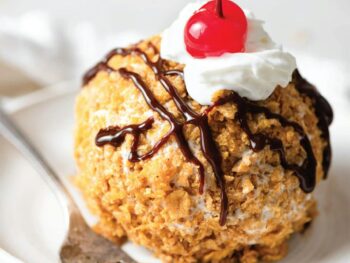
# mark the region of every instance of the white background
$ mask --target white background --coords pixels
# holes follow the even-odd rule
[[[258,17],[267,21],[267,27],[275,40],[287,47],[299,48],[317,55],[350,61],[350,0],[239,0],[240,5],[253,10]],[[100,0],[0,0],[0,15],[17,16],[31,10],[45,10],[58,19],[63,19],[73,24],[82,21],[88,21],[96,25],[101,32],[116,33],[121,31],[130,30],[141,32],[146,36],[150,34],[156,34],[165,28],[176,16],[181,9],[189,0]]]

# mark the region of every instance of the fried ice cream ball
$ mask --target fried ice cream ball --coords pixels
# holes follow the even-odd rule
[[[138,151],[140,155],[149,152],[156,143],[170,131],[170,124],[148,105],[140,91],[131,80],[122,76],[118,69],[123,68],[138,74],[153,93],[158,102],[179,120],[183,118],[174,101],[151,69],[138,54],[113,55],[107,65],[116,71],[101,69],[81,90],[76,101],[75,156],[78,169],[76,183],[83,193],[91,211],[100,219],[95,228],[97,232],[118,243],[128,239],[149,249],[165,262],[250,262],[279,260],[287,254],[287,242],[292,234],[302,230],[304,225],[312,220],[316,213],[316,205],[312,194],[304,192],[294,171],[283,168],[278,154],[268,146],[260,151],[252,151],[248,137],[236,118],[237,106],[233,103],[226,103],[212,109],[208,115],[208,122],[214,139],[222,158],[222,164],[228,200],[228,213],[226,223],[220,226],[220,213],[221,195],[212,167],[201,151],[200,132],[197,126],[186,125],[183,132],[193,153],[203,165],[205,170],[204,194],[200,194],[200,175],[197,166],[187,160],[173,136],[150,158],[136,162],[130,161],[129,157],[135,137],[131,134],[126,134],[123,141],[116,146],[110,145],[96,146],[96,136],[100,131],[109,127],[122,127],[145,122],[152,117],[153,123],[151,128],[140,134]],[[328,143],[322,138],[312,99],[296,90],[294,79],[286,88],[277,87],[271,96],[258,104],[300,125],[308,136],[317,163],[316,170],[317,183],[324,175],[322,166],[324,149]],[[252,131],[267,134],[282,141],[287,162],[301,165],[307,156],[300,142],[300,135],[293,127],[283,126],[277,119],[269,119],[263,114],[248,114],[248,125]],[[196,112],[203,113],[208,107],[199,105],[188,96],[183,79],[178,75],[166,76],[184,101]],[[136,45],[154,62],[159,58],[160,37],[157,36]],[[182,70],[183,65],[165,60],[163,67],[168,70]],[[214,94],[213,101],[226,96],[227,90]]]

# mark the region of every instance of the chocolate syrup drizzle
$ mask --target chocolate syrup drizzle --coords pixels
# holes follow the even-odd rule
[[[101,130],[96,137],[96,145],[100,147],[108,144],[118,148],[123,143],[127,134],[133,135],[133,141],[129,158],[130,162],[137,162],[151,158],[155,154],[168,142],[170,138],[174,137],[181,151],[187,160],[197,166],[200,176],[200,182],[199,193],[204,194],[205,170],[203,165],[192,152],[186,139],[183,130],[186,125],[194,125],[200,129],[201,150],[206,159],[213,169],[217,184],[221,191],[221,201],[220,224],[225,225],[228,212],[228,200],[226,190],[226,185],[223,171],[221,167],[222,163],[222,157],[214,139],[208,121],[208,115],[214,108],[227,103],[232,103],[236,105],[237,109],[236,117],[241,127],[248,136],[251,149],[256,152],[263,150],[268,145],[270,149],[278,153],[282,166],[286,169],[294,171],[300,182],[300,186],[305,193],[313,192],[316,182],[316,160],[309,140],[303,129],[299,124],[290,121],[278,114],[272,113],[269,109],[252,103],[233,92],[229,95],[219,100],[202,114],[196,112],[183,100],[167,77],[168,76],[179,76],[183,78],[183,72],[179,70],[173,70],[165,71],[163,65],[165,61],[160,58],[155,62],[151,61],[146,53],[135,47],[127,49],[114,49],[99,63],[85,74],[83,81],[85,85],[96,76],[99,71],[118,72],[124,78],[133,82],[135,86],[142,94],[149,107],[159,114],[161,118],[167,121],[171,127],[169,132],[155,144],[149,152],[139,155],[138,151],[141,134],[145,133],[152,128],[154,120],[150,118],[141,124],[122,127],[111,127]],[[307,157],[301,166],[288,163],[282,141],[276,138],[272,138],[262,133],[253,134],[247,122],[248,114],[264,114],[266,118],[278,120],[283,127],[292,127],[301,137],[300,144],[304,149]],[[140,75],[125,68],[115,70],[108,65],[109,60],[116,55],[124,56],[137,55],[147,64],[163,87],[169,94],[181,113],[184,121],[179,120],[161,104],[157,100]],[[329,142],[328,124],[330,124],[332,118],[330,106],[326,101],[317,91],[311,90],[310,85],[296,72],[297,82],[299,91],[311,97],[315,102],[317,115],[320,121],[319,125],[323,133],[324,138]],[[330,148],[325,150],[326,161],[324,163],[324,168],[329,168]],[[160,55],[158,49],[150,43],[151,47],[156,55]]]
[[[318,118],[318,126],[321,131],[323,138],[327,143],[323,152],[323,163],[324,179],[327,178],[330,167],[332,156],[332,151],[330,143],[330,139],[329,126],[332,124],[334,116],[332,108],[329,103],[318,91],[315,87],[303,78],[300,74],[298,70],[296,70],[293,75],[297,89],[300,93],[304,94],[313,100],[316,115]]]
[[[239,122],[242,129],[247,134],[250,141],[250,148],[255,152],[262,151],[266,146],[270,146],[270,150],[277,152],[280,158],[281,165],[286,169],[294,171],[300,182],[300,185],[304,192],[308,193],[313,191],[316,183],[316,167],[317,163],[313,153],[312,147],[310,142],[302,127],[297,123],[290,121],[278,114],[273,113],[269,110],[267,108],[256,105],[241,97],[236,93],[231,93],[231,94],[217,101],[212,107],[216,107],[228,103],[234,103],[237,108],[236,118]],[[301,166],[288,163],[282,141],[279,139],[270,137],[262,133],[253,133],[250,128],[247,121],[247,114],[264,114],[267,119],[277,119],[283,127],[292,127],[300,136],[300,143],[306,153],[307,157]]]

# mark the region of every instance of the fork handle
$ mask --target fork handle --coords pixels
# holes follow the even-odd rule
[[[117,261],[97,261],[100,262],[109,262],[132,263],[137,263],[119,248],[118,249],[115,245],[111,246],[111,242],[101,237],[97,239],[98,235],[88,229],[89,228],[86,223],[72,197],[60,178],[53,170],[45,159],[30,142],[30,141],[10,119],[3,109],[0,102],[0,133],[18,149],[33,165],[43,178],[49,185],[56,195],[64,208],[65,213],[66,222],[73,231],[69,231],[75,236],[68,236],[67,241],[70,237],[74,241],[72,247],[77,246],[79,247],[79,242],[83,234],[92,240],[99,240],[99,242],[104,242],[109,248],[113,248],[110,255],[101,255],[107,257],[107,256],[114,257]],[[81,262],[95,262],[93,257],[97,255],[92,254],[90,260],[84,261],[78,261]],[[67,254],[72,257],[71,252],[69,248]],[[79,262],[77,261],[66,261],[62,260],[62,262]],[[80,235],[78,229],[82,232]],[[92,247],[86,247],[89,249]]]
[[[75,205],[71,196],[67,189],[57,174],[53,170],[45,159],[36,149],[30,142],[30,141],[10,119],[0,103],[0,133],[20,151],[28,161],[30,161],[33,166],[46,182],[54,192],[64,208],[66,214],[65,218],[69,218],[69,209],[75,208]]]

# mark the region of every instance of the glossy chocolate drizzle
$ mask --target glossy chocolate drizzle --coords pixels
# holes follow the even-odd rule
[[[248,135],[252,151],[258,152],[269,146],[271,150],[278,153],[282,166],[286,169],[294,171],[299,180],[302,190],[308,193],[313,191],[316,183],[316,160],[309,140],[302,127],[298,124],[288,120],[279,114],[273,113],[268,109],[257,105],[241,97],[233,92],[218,101],[204,112],[200,114],[194,111],[181,97],[167,76],[179,76],[183,78],[183,72],[179,70],[164,70],[164,61],[160,58],[155,62],[149,59],[148,54],[135,47],[127,49],[114,49],[99,63],[85,74],[83,81],[85,86],[99,71],[118,72],[123,77],[133,82],[135,86],[142,94],[149,107],[160,115],[162,119],[167,121],[171,127],[169,132],[155,144],[149,152],[139,155],[138,151],[141,134],[145,133],[152,128],[153,117],[140,124],[123,127],[111,127],[101,130],[96,137],[96,145],[100,147],[108,144],[118,148],[123,143],[127,134],[133,135],[133,141],[129,158],[130,162],[137,162],[151,158],[155,154],[168,142],[170,138],[174,137],[181,151],[187,160],[199,168],[200,182],[199,193],[204,194],[205,170],[203,165],[192,152],[186,139],[183,130],[186,125],[194,125],[200,129],[201,151],[213,170],[217,184],[221,191],[221,201],[220,224],[225,225],[228,212],[228,202],[224,174],[222,168],[222,157],[214,139],[208,121],[208,115],[214,108],[227,103],[233,103],[237,108],[236,118],[244,132]],[[267,119],[277,119],[283,127],[292,127],[300,136],[300,144],[304,149],[307,157],[301,166],[288,163],[282,141],[276,138],[272,138],[262,133],[254,134],[249,127],[247,119],[248,114],[264,114]],[[146,84],[140,75],[125,68],[115,70],[108,65],[109,60],[116,55],[124,56],[137,55],[150,67],[157,79],[169,94],[181,113],[184,121],[179,120],[161,104],[157,100],[151,90]],[[326,101],[317,91],[311,90],[310,85],[296,71],[295,75],[299,91],[311,97],[315,102],[320,127],[329,146],[329,136],[328,127],[332,118],[330,106]],[[326,160],[323,165],[328,171],[330,156],[330,146],[325,151]],[[157,48],[149,43],[155,54],[159,55]]]
[[[213,106],[214,107],[228,103],[234,103],[237,108],[236,118],[239,122],[242,129],[247,134],[250,141],[250,148],[255,152],[262,151],[266,146],[270,146],[270,150],[277,152],[280,158],[281,165],[286,169],[294,171],[299,179],[301,188],[307,193],[312,192],[316,184],[316,167],[317,163],[309,140],[302,127],[297,123],[290,121],[278,114],[272,113],[269,109],[255,104],[241,97],[236,93],[231,93],[231,94],[217,101]],[[288,163],[282,141],[279,139],[270,137],[262,133],[253,133],[250,128],[247,121],[247,114],[264,114],[267,119],[277,119],[283,127],[292,127],[300,136],[300,144],[306,152],[307,157],[301,166]]]
[[[327,143],[323,152],[323,164],[324,178],[327,178],[330,167],[332,156],[332,151],[330,143],[330,139],[329,126],[332,124],[334,115],[332,108],[329,103],[318,91],[315,87],[303,78],[300,74],[298,70],[296,70],[293,75],[295,82],[296,89],[301,93],[307,96],[312,99],[315,107],[315,112],[318,119],[318,126],[321,131],[323,138]]]

